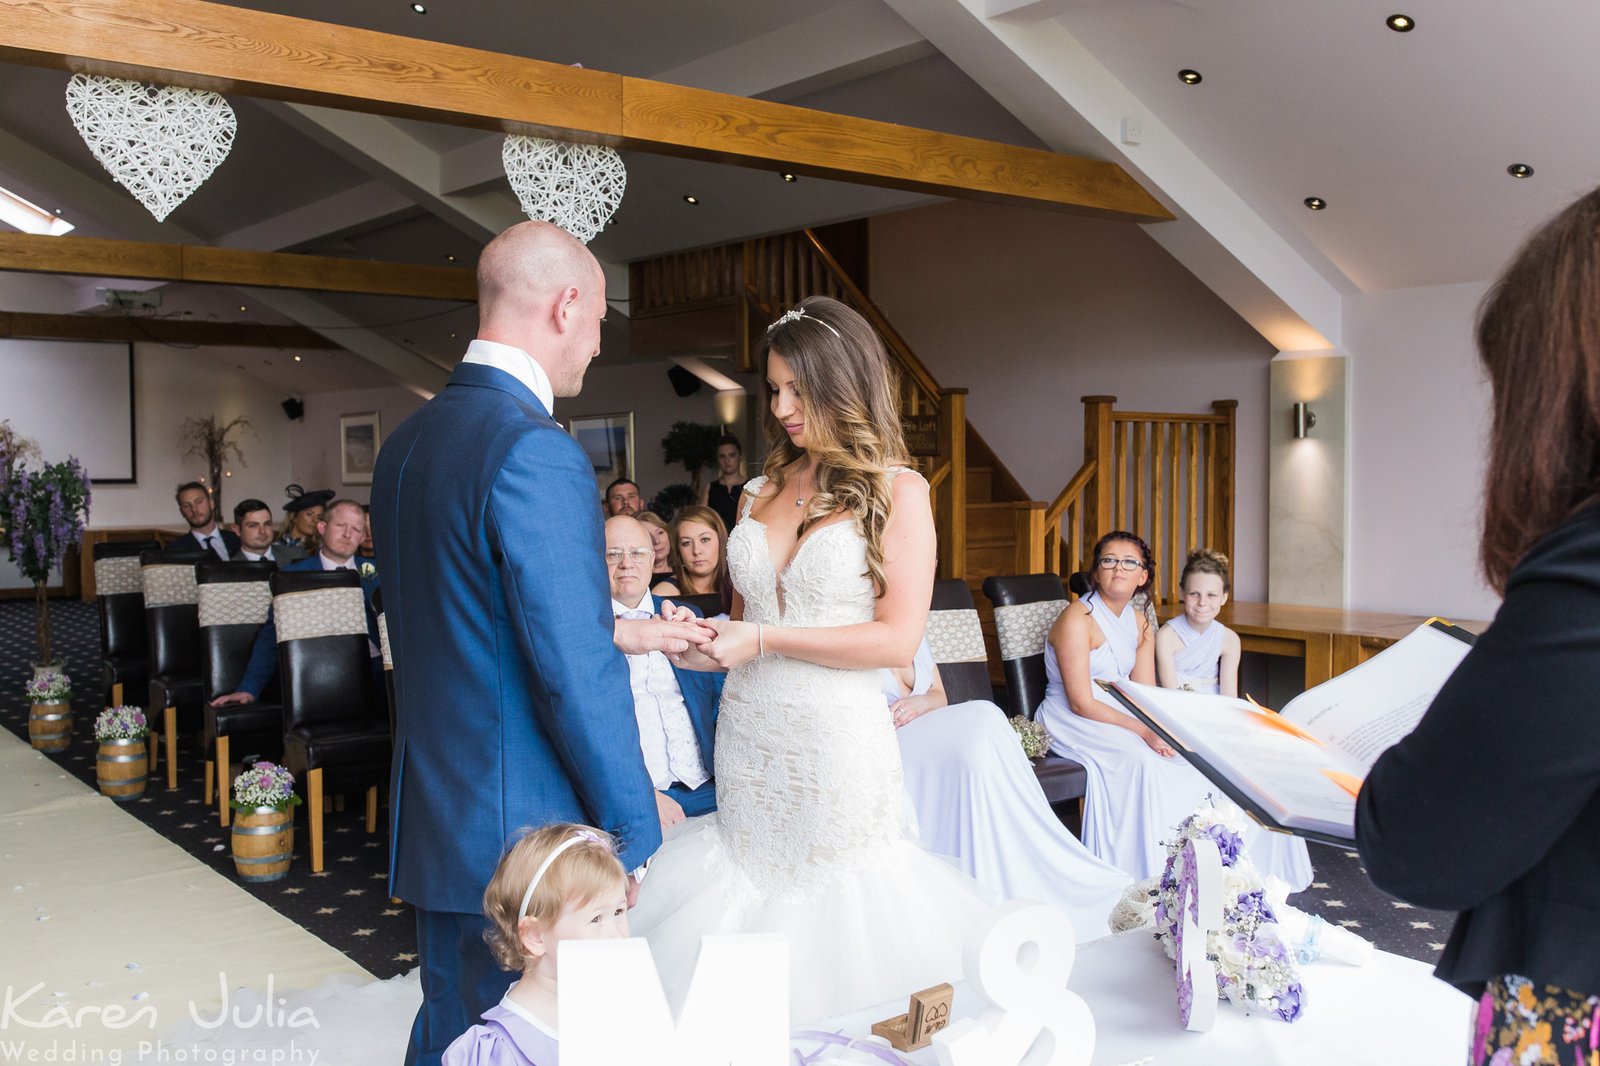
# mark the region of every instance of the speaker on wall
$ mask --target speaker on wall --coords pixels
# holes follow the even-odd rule
[[[302,418],[304,413],[304,403],[299,399],[291,397],[282,401],[281,407],[289,420],[298,420]]]
[[[702,386],[702,382],[698,376],[678,365],[673,365],[668,368],[667,373],[671,384],[677,396],[682,397],[688,397],[698,391]]]

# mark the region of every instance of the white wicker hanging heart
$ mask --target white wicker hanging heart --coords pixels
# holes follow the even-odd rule
[[[605,227],[620,203],[626,187],[626,168],[615,149],[508,134],[503,145],[503,166],[525,214],[531,219],[549,221],[587,243]]]
[[[178,87],[149,86],[133,81],[81,74],[70,79],[65,97],[70,118],[96,159],[160,221],[191,195],[229,154],[238,126],[234,111],[223,97],[215,92]]]

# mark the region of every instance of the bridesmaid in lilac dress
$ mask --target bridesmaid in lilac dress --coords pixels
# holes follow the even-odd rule
[[[1155,649],[1157,676],[1162,687],[1237,697],[1241,643],[1238,636],[1215,618],[1231,592],[1227,557],[1207,548],[1190,553],[1180,579],[1184,613],[1174,617],[1157,633]]]

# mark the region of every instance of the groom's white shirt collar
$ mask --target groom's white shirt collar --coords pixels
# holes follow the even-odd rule
[[[471,341],[462,362],[489,366],[508,373],[532,391],[543,405],[548,414],[553,417],[553,388],[543,367],[524,350],[511,346],[479,338]]]

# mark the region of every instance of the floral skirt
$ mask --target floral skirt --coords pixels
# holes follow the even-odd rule
[[[1583,994],[1553,986],[1536,987],[1528,978],[1509,974],[1489,981],[1477,1007],[1470,1066],[1530,1066],[1534,1064],[1558,1064],[1562,1066],[1597,1066],[1600,1062],[1600,995]]]

